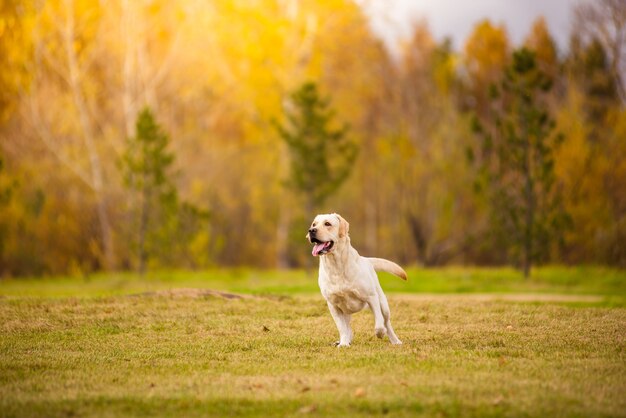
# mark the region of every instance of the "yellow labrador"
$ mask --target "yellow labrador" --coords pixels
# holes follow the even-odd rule
[[[392,344],[402,344],[391,326],[389,305],[378,280],[376,271],[385,271],[406,280],[407,276],[404,270],[393,262],[383,259],[362,257],[351,245],[349,235],[349,223],[338,214],[322,214],[316,216],[306,236],[313,245],[312,256],[320,256],[319,279],[320,290],[327,302],[329,309],[338,329],[340,337],[337,346],[348,346],[352,343],[353,333],[350,326],[351,315],[368,306],[374,314],[375,324],[375,334],[379,339],[387,335]]]

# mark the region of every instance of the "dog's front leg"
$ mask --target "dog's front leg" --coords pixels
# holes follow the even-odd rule
[[[340,339],[337,346],[341,347],[345,347],[349,346],[352,340],[353,334],[350,326],[350,322],[351,316],[344,313],[329,302],[327,302],[331,314],[335,322],[339,332]]]

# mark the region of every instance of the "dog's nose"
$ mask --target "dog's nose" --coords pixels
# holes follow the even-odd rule
[[[316,228],[312,228],[308,230],[309,234],[315,234],[317,230]]]

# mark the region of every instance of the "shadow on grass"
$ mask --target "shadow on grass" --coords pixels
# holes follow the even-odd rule
[[[304,416],[342,417],[351,416],[488,416],[500,416],[508,410],[507,404],[502,402],[482,406],[464,405],[460,400],[452,400],[446,403],[434,402],[429,404],[413,399],[394,401],[378,401],[365,399],[329,400],[318,402],[310,398],[298,399],[255,400],[238,398],[222,399],[168,398],[118,398],[100,397],[96,399],[81,400],[37,401],[4,405],[0,411],[3,417],[52,417],[107,416],[139,416],[210,417],[243,416],[247,417]]]

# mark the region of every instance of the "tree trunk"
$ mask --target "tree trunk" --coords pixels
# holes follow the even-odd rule
[[[374,195],[366,196],[365,209],[365,244],[368,253],[374,255],[378,253],[377,243],[377,234],[378,230],[376,209],[376,203],[374,200],[376,197]]]
[[[424,266],[427,266],[428,257],[427,256],[427,251],[428,243],[425,229],[422,223],[419,218],[411,213],[407,213],[407,217],[412,237],[413,237],[418,252],[418,256],[421,260]]]
[[[526,182],[526,195],[527,211],[526,213],[524,241],[524,252],[523,269],[524,277],[527,278],[530,276],[533,256],[533,241],[534,205],[534,197],[532,191],[532,180],[529,175]]]
[[[306,201],[305,202],[305,216],[306,222],[310,222],[306,225],[309,225],[316,213],[314,213],[315,207],[315,200],[314,195],[310,194],[305,197]],[[313,266],[313,262],[312,258],[309,254],[305,260],[305,269],[307,276],[311,274]]]
[[[147,177],[144,171],[143,180],[140,213],[139,238],[139,263],[138,270],[140,275],[143,276],[145,272],[147,257],[147,253],[145,247],[145,241],[148,225],[148,214],[149,192],[146,186],[146,181]]]
[[[66,7],[67,17],[64,36],[66,55],[69,73],[69,82],[72,95],[77,110],[90,165],[91,177],[94,193],[96,198],[97,214],[101,230],[104,255],[104,265],[110,271],[115,267],[114,250],[111,228],[105,198],[103,174],[103,170],[98,152],[96,148],[94,131],[87,107],[87,104],[80,85],[80,76],[78,62],[75,52],[74,15],[73,0],[66,0]]]
[[[276,234],[276,264],[278,269],[285,269],[289,268],[288,249],[289,225],[290,223],[290,216],[289,209],[284,202],[284,199],[281,199]]]
[[[524,164],[525,190],[526,212],[525,226],[523,248],[523,273],[525,278],[530,277],[533,255],[533,239],[534,241],[533,231],[535,204],[535,200],[533,190],[533,183],[531,161],[531,148],[530,139],[525,129],[524,148]]]
[[[288,251],[289,228],[291,217],[291,213],[287,199],[288,191],[283,185],[280,190],[280,200],[278,203],[278,217],[276,231],[276,266],[280,269],[286,269],[290,267],[289,262]],[[288,150],[283,142],[279,146],[279,167],[281,180],[287,178],[288,174],[289,160]]]

